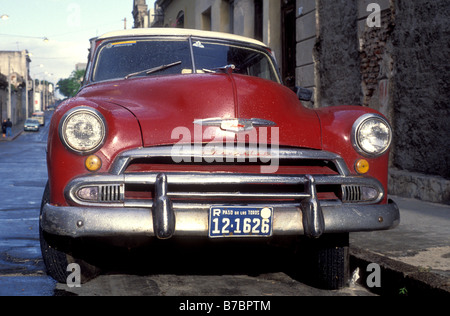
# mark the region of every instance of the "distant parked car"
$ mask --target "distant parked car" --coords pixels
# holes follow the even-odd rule
[[[177,239],[233,240],[239,243],[248,240],[266,241],[287,236],[296,241],[303,262],[311,260],[301,272],[315,276],[320,287],[337,288],[344,286],[348,280],[349,264],[349,232],[387,230],[399,225],[399,210],[387,193],[389,151],[392,140],[392,129],[386,118],[375,110],[359,106],[340,106],[312,109],[303,106],[301,102],[311,97],[307,90],[298,87],[295,92],[283,85],[272,50],[259,41],[229,34],[182,29],[134,29],[110,33],[93,39],[84,85],[75,97],[63,102],[54,112],[49,130],[47,157],[49,179],[42,201],[40,224],[42,254],[49,275],[61,282],[66,282],[69,263],[81,265],[81,275],[89,278],[89,271],[96,271],[98,250],[92,240],[133,248],[138,241]],[[246,266],[239,257],[230,257],[228,264]],[[211,265],[219,264],[211,257]]]
[[[32,114],[32,119],[34,119],[38,121],[39,121],[40,125],[43,126],[45,125],[45,113],[43,112],[36,112]]]
[[[38,132],[40,129],[40,122],[35,119],[33,119],[29,118],[31,119],[27,119],[24,124],[24,131],[31,131]]]

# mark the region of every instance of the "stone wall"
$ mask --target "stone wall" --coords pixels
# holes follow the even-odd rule
[[[437,176],[432,176],[421,173],[410,172],[393,168],[389,169],[389,186],[388,190],[390,194],[432,202],[450,204],[450,180]]]
[[[381,12],[381,27],[368,27],[366,26],[360,37],[360,50],[363,97],[362,105],[374,108],[391,118],[389,109],[391,105],[389,101],[389,94],[393,77],[393,49],[392,45],[393,21],[394,17],[391,10],[389,9]]]
[[[450,53],[450,27],[448,21],[450,14],[450,1],[446,0],[369,0],[347,1],[316,0],[314,9],[316,33],[313,53],[316,106],[326,106],[344,104],[359,104],[379,110],[390,119],[394,129],[394,141],[391,160],[390,193],[436,202],[449,203],[450,157],[450,64],[448,60]],[[382,10],[380,15],[381,23],[378,27],[368,26],[367,20],[369,4],[377,4]],[[306,75],[308,56],[303,52],[297,52],[298,69],[302,68],[302,75]],[[309,19],[306,15],[299,18],[298,27],[301,34],[309,29],[303,25]],[[299,47],[308,49],[312,38],[299,38]],[[312,78],[303,78],[298,74],[298,82],[310,83]],[[305,6],[311,1],[298,0],[298,4]]]
[[[316,7],[318,20],[317,22],[318,27],[316,44],[314,49],[314,53],[316,72],[316,101],[318,105],[323,106],[348,105],[361,105],[361,81],[359,51],[358,50],[359,44],[357,36],[357,13],[358,7],[356,1],[342,1],[316,0]]]
[[[450,65],[449,61],[450,51],[450,29],[449,25],[450,7],[450,0],[414,0],[395,0],[395,21],[394,44],[395,72],[396,77],[393,97],[395,106],[394,110],[395,142],[394,163],[399,169],[441,176],[450,180]]]

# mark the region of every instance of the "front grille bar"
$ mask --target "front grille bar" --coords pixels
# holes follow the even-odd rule
[[[299,200],[310,197],[310,195],[306,193],[254,193],[232,192],[169,192],[168,196],[172,198],[182,198],[185,200],[193,200],[210,198],[211,199],[218,199],[222,198],[235,199],[247,199],[270,200],[282,199]]]
[[[120,185],[101,185],[103,186],[99,186],[99,198],[100,202],[114,202],[122,200],[123,198],[122,186]]]
[[[265,175],[243,174],[214,173],[210,174],[202,173],[166,173],[168,189],[167,195],[171,198],[182,198],[186,200],[192,200],[206,198],[216,199],[225,198],[233,202],[233,199],[272,200],[290,199],[299,201],[310,197],[310,192],[301,192],[310,182],[309,176],[289,175]],[[106,174],[107,175],[84,176],[72,180],[66,188],[65,193],[66,198],[73,203],[86,206],[95,206],[99,203],[85,201],[78,198],[77,193],[81,188],[96,186],[102,187],[109,186],[120,186],[120,193],[117,200],[101,203],[113,207],[121,207],[134,204],[138,205],[140,201],[125,200],[125,188],[129,185],[147,186],[150,190],[154,189],[159,173],[127,174],[118,176]],[[380,182],[373,178],[320,175],[314,175],[314,186],[338,185],[344,187],[369,187],[377,190],[378,195],[374,201],[368,201],[372,204],[380,202],[384,196],[384,191]],[[270,192],[247,192],[221,191],[215,192],[210,189],[217,185],[233,187],[237,185],[241,187],[256,185],[274,185],[274,190]],[[289,185],[299,188],[297,192],[276,192],[276,186],[282,186]],[[198,186],[202,189],[196,192],[188,191],[170,191],[171,186],[186,188],[193,186]],[[347,195],[344,195],[345,200],[350,202]]]
[[[254,154],[254,149],[248,146],[242,149],[237,147],[231,148],[221,148],[221,154],[211,154],[211,149],[205,150],[201,146],[198,148],[194,145],[191,147],[189,146],[181,151],[174,150],[174,146],[167,146],[135,149],[123,152],[116,158],[110,170],[110,174],[117,175],[124,174],[128,166],[135,160],[148,160],[156,158],[172,162],[173,165],[189,156],[192,161],[208,164],[215,159],[226,161],[231,156],[237,159],[245,157],[248,160],[257,160],[263,158],[267,161],[273,159],[280,161],[298,161],[298,165],[302,166],[301,160],[310,160],[325,161],[333,163],[338,173],[343,176],[349,176],[350,172],[343,158],[336,154],[325,151],[304,149],[292,148],[267,148],[263,157]]]

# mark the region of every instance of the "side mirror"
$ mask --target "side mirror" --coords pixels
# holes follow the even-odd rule
[[[299,99],[299,100],[304,101],[310,101],[312,100],[313,92],[312,90],[306,88],[300,87],[296,87],[296,93]]]

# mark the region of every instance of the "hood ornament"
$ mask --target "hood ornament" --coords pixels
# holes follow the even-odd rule
[[[195,119],[194,124],[198,125],[207,126],[213,126],[221,128],[222,130],[237,133],[251,130],[256,127],[269,127],[276,126],[276,123],[266,120],[255,118],[250,119],[234,118],[227,119],[219,118],[210,118],[206,119],[196,120]]]

